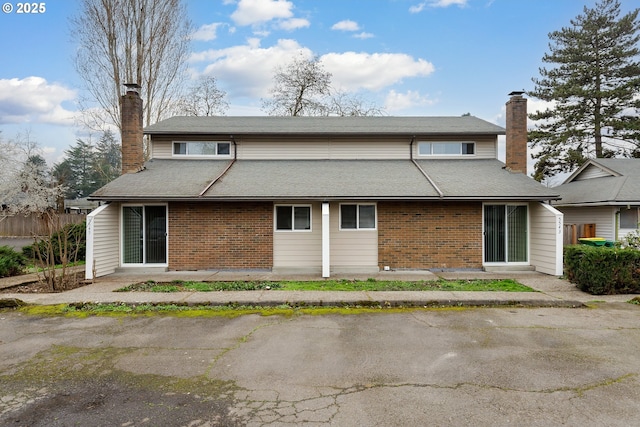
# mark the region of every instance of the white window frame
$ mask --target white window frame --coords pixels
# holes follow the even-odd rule
[[[377,230],[377,222],[378,218],[377,211],[377,203],[350,203],[346,202],[339,204],[339,231],[373,231]],[[343,228],[342,213],[342,206],[346,205],[351,206],[356,206],[356,228]],[[360,226],[360,206],[374,206],[374,226],[371,228],[364,228]]]
[[[531,212],[532,210],[530,204],[526,203],[518,203],[490,202],[483,202],[482,207],[482,257],[484,266],[501,266],[505,265],[520,266],[527,266],[531,265]],[[485,205],[493,205],[502,206],[506,209],[507,206],[523,206],[527,208],[527,228],[526,232],[527,246],[527,261],[486,262],[485,243]],[[508,253],[509,248],[508,243],[508,235],[505,235],[506,242],[505,251]]]
[[[624,206],[620,211],[620,224],[619,228],[625,230],[635,230],[640,228],[640,212],[638,207],[633,206],[628,209]],[[624,226],[626,225],[626,222],[623,226],[623,212],[625,215],[629,215],[629,219],[633,220],[635,215],[635,224],[632,228]]]
[[[475,141],[418,141],[418,156],[423,157],[444,157],[448,156],[451,157],[467,157],[476,156],[476,145],[477,145]],[[440,154],[436,153],[434,155],[433,150],[434,144],[444,144],[453,146],[457,144],[459,148],[457,153]],[[463,145],[469,145],[469,144],[473,146],[473,154],[467,154],[462,152]],[[430,153],[423,153],[421,148],[427,144],[429,144],[430,148]]]
[[[171,149],[173,157],[188,158],[231,158],[231,141],[173,141]],[[189,144],[216,144],[216,154],[189,154]],[[177,144],[186,144],[186,154],[179,154],[175,153],[175,148]],[[219,154],[219,144],[225,144],[229,146],[229,152],[225,154]]]
[[[294,232],[298,233],[303,232],[311,232],[313,227],[313,210],[312,205],[308,204],[290,204],[282,203],[274,205],[274,222],[273,224],[275,233],[276,232],[290,233]],[[292,208],[291,212],[292,216],[291,220],[292,228],[290,229],[278,229],[278,218],[277,211],[278,207],[290,207]],[[309,212],[309,229],[295,229],[295,209],[298,208],[303,208],[301,207],[308,208]]]
[[[169,259],[169,214],[168,203],[123,203],[120,205],[119,222],[119,230],[120,266],[125,267],[168,267]],[[156,207],[162,206],[165,208],[166,218],[165,222],[166,238],[165,246],[166,262],[164,263],[148,263],[144,262],[146,258],[146,254],[147,248],[145,243],[143,246],[143,250],[142,263],[126,263],[124,259],[124,251],[125,238],[123,230],[124,212],[125,207],[143,207],[143,231],[146,227],[144,211],[147,206]]]

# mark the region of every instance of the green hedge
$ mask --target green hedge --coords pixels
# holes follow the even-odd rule
[[[576,284],[578,288],[586,292],[596,295],[640,293],[640,251],[628,248],[624,249],[617,248],[595,247],[583,245],[567,246],[564,251],[565,274],[569,281]]]
[[[8,277],[22,274],[24,270],[27,261],[22,254],[16,251],[12,248],[8,246],[0,246],[0,277]]]

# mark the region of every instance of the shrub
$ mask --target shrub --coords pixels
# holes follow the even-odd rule
[[[627,234],[625,237],[621,239],[620,243],[622,247],[627,247],[635,249],[640,250],[640,230],[636,230]]]
[[[0,277],[6,277],[18,275],[24,273],[24,268],[27,262],[24,256],[9,246],[0,246]]]
[[[75,254],[72,258],[67,260],[67,262],[85,260],[86,254],[86,227],[85,222],[77,224],[69,224],[64,226],[62,230],[40,240],[31,245],[23,247],[22,251],[26,258],[32,260],[39,261],[38,251],[44,263],[48,263],[49,253],[48,246],[52,245],[54,257],[54,264],[62,264],[61,246],[63,249],[66,241],[69,256]]]
[[[564,253],[565,258],[565,274],[570,281],[576,284],[579,289],[595,295],[612,294],[640,293],[640,251],[633,249],[625,249],[601,247],[594,247],[583,245],[567,246]]]

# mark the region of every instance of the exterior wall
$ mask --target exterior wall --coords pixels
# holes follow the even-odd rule
[[[540,203],[532,203],[529,205],[530,231],[529,235],[530,255],[530,263],[538,271],[547,274],[560,276],[563,272],[563,216],[561,212],[549,205]]]
[[[311,215],[311,231],[275,231],[275,226],[272,226],[273,240],[273,269],[285,269],[289,271],[299,270],[319,272],[322,266],[322,222],[321,207],[320,203],[313,203]],[[304,205],[308,203],[292,202],[291,205]],[[273,219],[275,216],[274,206],[271,213]],[[277,204],[289,204],[284,202]]]
[[[588,165],[573,181],[579,181],[596,178],[613,176],[610,173],[605,171],[599,167],[592,165]]]
[[[556,208],[564,214],[564,224],[568,225],[573,224],[596,224],[596,236],[611,240],[615,240],[615,214],[616,208],[611,206],[601,206],[599,207],[558,207]]]
[[[340,202],[332,202],[330,205],[330,230],[331,228],[330,241],[331,251],[330,260],[331,270],[338,272],[361,271],[378,271],[378,230],[340,230]],[[355,203],[350,201],[344,201],[347,203]]]
[[[263,138],[249,138],[236,139],[238,159],[251,160],[290,159],[373,159],[410,159],[410,140],[406,138],[307,138],[303,139]],[[199,136],[176,136],[172,137],[160,136],[153,136],[151,158],[164,159],[172,158],[172,141],[199,141],[228,140],[228,138],[205,137]],[[463,139],[476,142],[476,154],[464,158],[491,159],[497,158],[496,148],[497,144],[496,138],[489,138],[485,137],[463,137],[421,138],[420,141],[436,140],[441,141],[459,141]],[[454,158],[459,160],[460,156],[437,156],[438,159]],[[417,148],[417,143],[414,143],[413,154],[418,159]]]
[[[100,206],[87,216],[87,239],[85,275],[85,279],[91,279],[113,273],[119,267],[120,261],[120,206],[116,203]]]
[[[228,269],[271,269],[273,257],[273,203],[255,202],[221,203],[204,202],[200,203],[175,202],[169,204],[169,270]]]
[[[497,138],[493,137],[487,138],[486,136],[470,137],[460,137],[442,137],[418,138],[414,141],[413,154],[414,158],[419,160],[436,159],[497,159]],[[430,141],[446,141],[475,142],[475,155],[465,156],[420,156],[418,150],[418,142],[428,142]]]
[[[482,202],[378,202],[378,264],[381,269],[388,265],[391,269],[469,268],[482,268]]]

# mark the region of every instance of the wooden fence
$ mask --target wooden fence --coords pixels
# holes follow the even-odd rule
[[[564,224],[564,232],[563,237],[564,241],[564,245],[568,245],[577,244],[579,238],[588,238],[596,236],[596,224]]]
[[[25,237],[40,236],[48,234],[47,230],[46,223],[43,219],[36,215],[26,216],[16,215],[18,216],[0,217],[0,236],[5,237]],[[75,224],[83,222],[86,218],[86,214],[59,214],[60,225]]]

